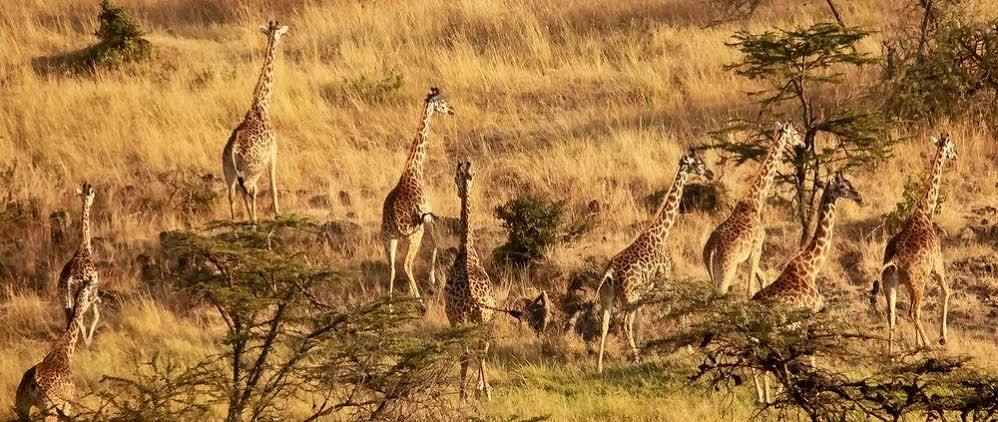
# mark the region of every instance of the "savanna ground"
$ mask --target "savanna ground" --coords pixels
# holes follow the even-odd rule
[[[387,270],[377,234],[383,197],[395,183],[417,124],[422,99],[430,86],[440,86],[458,115],[434,119],[427,170],[429,190],[437,215],[457,216],[459,206],[453,184],[453,163],[467,155],[478,164],[474,195],[479,249],[487,253],[504,241],[505,233],[493,214],[494,207],[526,191],[567,201],[570,219],[589,214],[592,200],[599,204],[592,231],[555,247],[534,269],[513,269],[485,259],[502,294],[515,298],[542,289],[564,290],[569,274],[600,265],[631,241],[655,208],[646,198],[670,184],[684,146],[710,143],[708,132],[754,107],[744,93],[757,87],[722,68],[740,55],[725,44],[736,30],[756,31],[832,20],[822,2],[775,1],[747,20],[709,25],[716,16],[703,2],[682,0],[613,2],[548,0],[535,2],[449,1],[266,1],[120,0],[145,28],[156,51],[155,60],[93,75],[50,74],[32,64],[94,44],[97,2],[45,0],[0,3],[0,24],[5,40],[0,66],[0,150],[4,196],[0,312],[0,412],[6,416],[22,372],[41,359],[64,320],[55,299],[57,273],[76,247],[76,228],[62,245],[52,239],[51,213],[66,209],[75,228],[79,205],[74,190],[84,179],[98,186],[94,241],[104,288],[121,297],[105,314],[93,346],[79,349],[73,364],[80,384],[95,384],[102,375],[127,373],[134,363],[157,353],[195,361],[217,347],[218,321],[164,287],[144,282],[144,261],[159,249],[159,232],[198,226],[229,215],[218,178],[222,146],[248,106],[264,43],[256,27],[273,17],[290,26],[277,62],[272,112],[280,142],[279,180],[283,211],[351,227],[331,250],[340,268],[353,276],[350,284],[331,287],[343,303],[370,301],[387,293]],[[882,331],[884,324],[867,313],[866,296],[887,239],[881,224],[901,196],[905,178],[923,172],[930,157],[929,133],[950,131],[960,156],[944,173],[946,200],[938,217],[953,287],[949,352],[972,355],[985,367],[997,367],[995,213],[998,202],[998,144],[988,124],[961,118],[928,128],[903,127],[891,132],[904,140],[885,163],[850,174],[866,205],[840,205],[838,238],[820,280],[827,297],[853,304],[857,322]],[[626,361],[619,338],[610,337],[608,375],[599,377],[581,339],[570,337],[545,345],[525,327],[500,319],[496,345],[489,364],[496,398],[473,412],[487,418],[550,416],[555,420],[744,420],[755,413],[749,388],[711,395],[687,385],[681,364],[671,378]],[[728,209],[682,215],[672,231],[670,249],[676,276],[706,279],[699,257],[703,242]],[[782,207],[770,206],[765,214],[769,233],[762,265],[769,278],[777,276],[783,259],[795,249],[800,230]],[[849,24],[884,31],[897,19],[891,1],[842,1],[842,16]],[[745,191],[756,164],[728,165],[719,168],[727,205]],[[876,82],[876,66],[849,72],[840,90],[827,94],[843,98]],[[448,325],[437,296],[424,320],[428,331]],[[926,312],[931,336],[937,329],[937,288],[930,287]],[[863,50],[878,55],[880,32],[861,42]],[[427,270],[421,259],[415,272],[424,283]],[[259,198],[263,215],[269,215],[269,196]],[[443,237],[441,250],[455,247],[454,237]],[[981,14],[996,13],[996,5],[984,2]],[[901,334],[911,341],[910,324],[900,323]],[[443,252],[441,269],[454,254]]]

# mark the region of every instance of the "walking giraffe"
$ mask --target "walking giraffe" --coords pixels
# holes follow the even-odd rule
[[[721,294],[727,293],[734,279],[739,266],[749,260],[746,281],[747,298],[751,298],[755,292],[754,281],[758,276],[760,289],[763,278],[759,266],[765,235],[765,228],[762,222],[762,212],[784,151],[788,147],[802,146],[801,137],[791,123],[777,124],[777,136],[775,144],[771,146],[749,191],[735,206],[729,217],[712,232],[705,245],[703,253],[704,264],[714,285]]]
[[[93,280],[78,291],[75,298],[79,305],[75,308],[69,325],[55,342],[43,360],[25,372],[17,388],[14,407],[19,421],[24,422],[31,420],[30,412],[33,407],[38,409],[46,421],[67,419],[75,393],[75,386],[70,361],[82,331],[73,327],[74,324],[82,324],[84,312],[88,305],[96,305],[89,302],[91,297],[96,297],[97,282]]]
[[[76,253],[65,265],[61,271],[58,284],[59,296],[66,318],[67,329],[73,328],[72,323],[74,313],[78,311],[80,317],[77,323],[80,333],[84,335],[84,343],[89,345],[100,317],[98,308],[99,302],[99,278],[93,258],[92,245],[91,212],[95,196],[95,191],[89,183],[84,183],[81,189],[77,189],[77,193],[80,197],[82,202],[81,223],[81,243]],[[85,330],[82,315],[90,309],[93,319],[89,329],[89,333]],[[81,302],[77,301],[78,294],[87,286],[92,286],[85,301]]]
[[[415,298],[420,298],[413,271],[413,264],[421,244],[426,226],[431,225],[433,217],[429,199],[425,194],[423,181],[424,165],[428,152],[429,125],[434,113],[456,114],[438,89],[433,87],[425,99],[423,111],[418,129],[400,178],[397,184],[388,194],[384,202],[381,233],[390,270],[389,285],[389,296],[393,295],[396,271],[395,264],[399,239],[405,239],[408,243],[403,268],[408,281],[410,292]],[[436,286],[435,269],[437,250],[435,237],[432,246],[429,280],[432,286]]]
[[[494,316],[494,311],[504,312],[519,320],[523,315],[517,311],[498,308],[489,277],[481,263],[473,244],[473,236],[470,222],[471,214],[470,190],[474,176],[469,159],[463,163],[458,163],[455,178],[458,195],[461,201],[460,228],[460,244],[456,258],[449,271],[445,286],[445,310],[448,320],[453,326],[473,324],[486,326],[486,336],[491,336],[491,326]],[[489,347],[489,341],[486,337],[478,349],[481,353],[478,360],[478,383],[476,392],[491,401],[491,390],[488,383],[484,364]],[[466,396],[466,376],[471,357],[469,349],[466,345],[461,357],[460,382],[460,395],[463,400]]]
[[[812,238],[784,267],[783,271],[777,279],[754,295],[752,299],[772,307],[780,307],[794,309],[804,308],[814,312],[820,311],[824,305],[824,298],[817,286],[816,279],[831,249],[836,207],[836,201],[841,198],[850,199],[861,205],[863,202],[861,196],[841,173],[837,173],[825,183],[819,207],[819,214],[816,228]],[[765,385],[761,387],[756,374],[755,383],[760,404],[770,402],[768,378],[765,379]]]
[[[637,238],[634,242],[611,259],[597,289],[596,297],[599,297],[602,317],[597,371],[602,373],[605,342],[609,329],[611,314],[618,305],[625,313],[625,332],[631,351],[635,358],[639,356],[635,341],[635,324],[640,308],[637,303],[643,293],[653,285],[656,275],[669,273],[669,259],[664,250],[665,242],[677,216],[684,187],[691,176],[704,177],[710,179],[712,175],[703,162],[692,150],[683,155],[679,161],[679,168],[675,179],[659,210],[648,226]]]
[[[257,183],[265,170],[269,171],[270,189],[275,215],[279,215],[278,198],[276,183],[277,140],[270,118],[269,112],[273,81],[273,69],[277,47],[281,38],[288,30],[288,26],[279,26],[278,22],[272,21],[266,26],[261,26],[260,31],[267,36],[268,42],[263,67],[254,91],[251,107],[242,121],[232,133],[224,148],[222,156],[223,169],[228,189],[228,197],[231,218],[235,219],[234,196],[238,188],[251,221],[256,222]]]
[[[950,290],[946,277],[940,242],[932,221],[932,216],[937,205],[945,162],[957,158],[954,141],[945,133],[938,138],[933,137],[932,141],[937,149],[925,192],[911,213],[908,221],[902,226],[901,230],[890,239],[885,248],[881,277],[881,281],[874,282],[871,304],[875,305],[876,298],[881,282],[888,305],[888,316],[889,330],[888,353],[892,353],[896,323],[897,286],[902,285],[907,287],[910,299],[909,316],[915,326],[916,342],[917,346],[929,346],[930,343],[921,323],[921,307],[927,280],[931,275],[936,278],[942,290],[941,334],[938,343],[945,345],[947,340],[947,319]]]

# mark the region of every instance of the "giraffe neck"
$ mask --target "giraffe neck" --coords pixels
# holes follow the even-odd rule
[[[777,138],[775,145],[772,146],[768,152],[757,175],[755,180],[746,196],[751,202],[753,208],[757,213],[761,211],[767,200],[769,191],[776,174],[780,160],[786,144],[785,136],[782,135]]]
[[[273,36],[269,36],[264,63],[257,83],[254,90],[253,97],[253,102],[249,113],[256,113],[262,118],[266,118],[269,114],[269,107],[272,90],[273,76],[273,69],[276,53],[276,44]]]
[[[76,306],[72,319],[67,328],[55,342],[47,356],[44,358],[43,362],[49,365],[55,364],[69,366],[69,361],[77,345],[80,333],[78,326],[82,321],[84,313],[82,306],[79,306],[81,300],[89,287],[83,287],[77,295]]]
[[[649,226],[646,231],[654,240],[656,246],[661,246],[664,242],[677,217],[680,203],[683,191],[688,179],[688,174],[685,169],[680,169],[670,189],[656,215]]]
[[[931,216],[934,212],[937,205],[941,183],[942,175],[944,164],[943,149],[939,148],[933,162],[931,173],[928,181],[928,185],[925,192],[919,202],[916,210]]]
[[[432,108],[428,103],[422,114],[416,136],[413,141],[403,174],[418,180],[422,180],[424,162],[427,155],[429,126],[433,113]]]
[[[467,184],[464,185],[464,193],[461,197],[460,226],[460,246],[466,250],[473,250],[473,235],[470,222],[471,214],[471,202],[469,198],[470,194]]]
[[[81,219],[81,249],[91,250],[92,243],[91,218],[90,219],[92,206],[84,202]]]
[[[831,196],[826,187],[826,192],[823,193],[817,226],[812,239],[804,251],[812,273],[822,266],[827,255],[831,247],[835,216],[836,204],[836,199]]]

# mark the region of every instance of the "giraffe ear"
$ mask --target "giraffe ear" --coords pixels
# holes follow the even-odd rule
[[[269,27],[261,25],[260,27],[259,25],[259,29],[262,34],[269,35],[270,33]]]
[[[281,27],[277,29],[276,34],[278,35],[282,35],[288,32],[289,28],[288,26],[281,26]]]
[[[82,189],[78,188],[76,188],[76,191],[78,195],[82,195],[83,193]]]

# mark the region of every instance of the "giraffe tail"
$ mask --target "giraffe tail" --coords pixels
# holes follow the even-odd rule
[[[596,290],[595,295],[596,299],[599,300],[601,291],[604,285],[609,279],[612,284],[613,276],[614,276],[613,269],[608,269],[604,274],[599,283]]]
[[[870,309],[876,314],[879,315],[879,311],[877,307],[877,297],[883,287],[884,280],[888,277],[893,277],[897,270],[896,262],[890,261],[882,267],[879,278],[873,280],[869,298]]]

